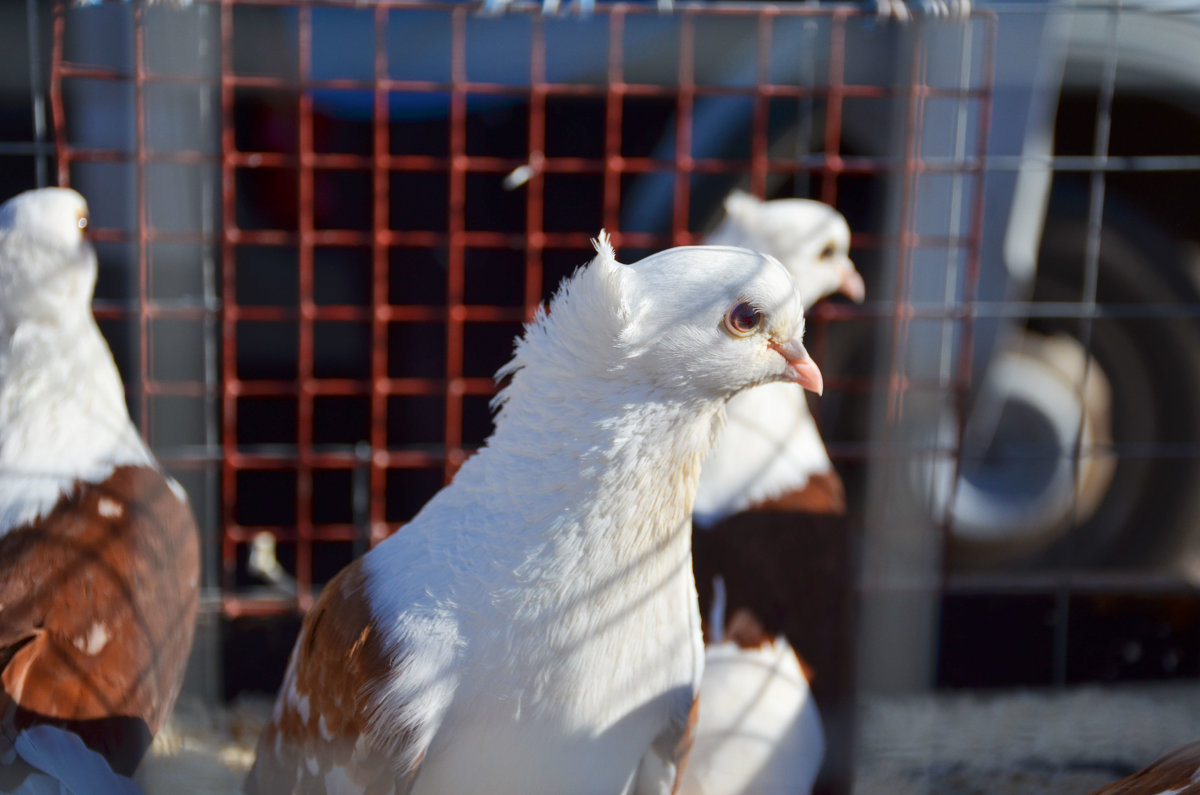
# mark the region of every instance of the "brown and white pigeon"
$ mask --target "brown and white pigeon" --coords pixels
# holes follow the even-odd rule
[[[1200,740],[1192,740],[1169,750],[1145,768],[1125,778],[1094,791],[1091,795],[1200,795]]]
[[[809,687],[808,677],[794,649],[782,635],[770,635],[749,610],[742,608],[726,618],[724,581],[718,575],[714,583],[715,598],[709,621],[704,670],[699,697],[699,718],[691,757],[679,792],[683,795],[800,795],[811,792],[823,760],[825,740],[821,719]]]
[[[731,515],[786,496],[794,503],[804,504],[806,499],[795,493],[811,485],[822,494],[830,489],[829,477],[836,479],[833,466],[802,392],[777,383],[746,391],[729,401],[728,422],[703,467],[696,502],[694,520],[703,529]],[[776,257],[795,278],[806,310],[822,299],[839,292],[858,302],[866,295],[863,280],[849,257],[850,229],[844,217],[825,203],[804,199],[783,199],[765,202],[737,190],[725,200],[726,216],[705,243],[743,247]],[[840,482],[831,486],[841,500]]]
[[[326,586],[302,628],[246,787],[250,792],[449,793],[669,793],[686,760],[703,655],[691,559],[690,515],[700,466],[732,394],[757,385],[786,380],[820,392],[821,374],[803,347],[804,311],[794,281],[777,260],[730,247],[686,247],[667,250],[630,265],[619,264],[603,233],[593,262],[564,282],[549,306],[526,329],[511,361],[497,375],[512,379],[496,400],[495,431],[484,446],[407,526],[346,569]]]
[[[82,197],[70,189],[48,188],[23,193],[0,205],[0,721],[0,767],[21,758],[54,759],[46,749],[67,747],[46,729],[24,738],[28,728],[43,725],[73,731],[119,773],[130,775],[176,702],[192,642],[198,595],[199,555],[196,527],[183,489],[163,472],[129,420],[118,370],[92,315],[90,303],[97,274],[96,254],[83,235],[88,209]]]
[[[750,607],[756,600],[735,588],[728,606],[724,579],[718,576],[714,582],[694,755],[681,790],[686,795],[795,795],[811,791],[824,757],[825,738],[819,713],[797,653],[782,634],[768,633]],[[783,384],[767,384],[736,395],[727,406],[728,420],[701,472],[694,517],[698,532],[720,525],[725,532],[719,543],[747,544],[738,516],[753,517],[754,512],[777,508],[828,513],[844,510],[843,490],[802,392]],[[850,230],[843,216],[825,203],[803,199],[761,200],[736,190],[725,200],[727,215],[708,241],[752,248],[778,258],[797,281],[805,308],[838,291],[859,302],[865,295],[864,282],[849,258]],[[753,554],[719,556],[726,565],[753,565]],[[755,580],[754,572],[740,572],[735,584]]]

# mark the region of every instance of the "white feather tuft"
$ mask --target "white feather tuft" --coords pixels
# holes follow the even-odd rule
[[[594,248],[600,257],[610,262],[616,262],[616,255],[612,245],[610,237],[605,229],[601,229],[597,237],[592,242]]]
[[[573,360],[580,356],[602,368],[611,357],[613,345],[627,325],[631,315],[628,297],[633,277],[628,267],[617,262],[608,234],[603,229],[593,242],[597,255],[562,282],[549,303],[549,309],[538,308],[516,343],[513,358],[495,372],[497,382],[512,377],[526,365],[531,356],[549,356],[566,373],[574,368]],[[491,399],[491,407],[494,412],[501,412],[512,395],[512,382]]]

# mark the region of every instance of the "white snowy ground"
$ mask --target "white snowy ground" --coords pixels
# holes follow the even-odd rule
[[[860,741],[857,751],[856,795],[1081,795],[1151,761],[1169,746],[1200,736],[1200,687],[1200,683],[1078,688],[1059,690],[866,698],[860,710]],[[222,710],[209,709],[196,701],[182,698],[167,729],[159,735],[136,777],[148,795],[173,795],[180,792],[211,795],[239,792],[242,778],[252,762],[254,745],[271,708],[269,699],[242,699]]]

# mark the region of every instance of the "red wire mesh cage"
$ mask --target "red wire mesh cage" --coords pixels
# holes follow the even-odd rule
[[[132,413],[152,447],[189,490],[202,528],[208,620],[295,616],[346,563],[403,526],[491,431],[492,374],[511,354],[513,336],[566,275],[589,258],[591,237],[606,228],[625,262],[669,246],[700,242],[720,218],[722,199],[736,187],[762,197],[809,196],[838,207],[851,220],[853,256],[869,287],[867,304],[823,303],[810,313],[809,346],[827,374],[825,397],[814,408],[830,453],[847,483],[852,527],[864,523],[867,492],[895,489],[887,460],[925,456],[955,462],[953,440],[917,453],[905,445],[902,423],[932,402],[961,412],[974,369],[972,339],[984,236],[984,179],[994,82],[995,16],[979,12],[964,22],[893,26],[854,6],[685,4],[665,15],[646,5],[605,5],[591,15],[543,16],[527,5],[488,15],[474,4],[215,0],[186,7],[110,4],[54,12],[49,84],[58,179],[88,196],[102,272],[95,308],[125,376]],[[829,643],[833,661],[817,685],[831,740],[827,774],[845,783],[852,741],[853,631],[842,628]],[[826,612],[848,616],[858,582],[847,536],[826,563]],[[925,326],[945,336],[939,368],[913,367],[910,351]],[[933,301],[922,292],[925,273],[943,285]],[[256,631],[256,669],[270,655]]]
[[[33,126],[12,136],[0,114],[0,157],[34,161],[18,189],[57,177],[87,195],[102,270],[95,307],[126,381],[131,410],[147,439],[189,491],[204,534],[206,614],[212,622],[295,620],[335,571],[406,522],[489,433],[493,371],[509,357],[513,335],[565,275],[590,257],[589,238],[606,227],[625,262],[670,245],[700,242],[721,215],[721,199],[734,187],[765,197],[807,196],[835,204],[854,228],[852,256],[867,281],[867,303],[824,302],[810,313],[810,347],[826,375],[826,395],[811,407],[846,488],[853,534],[830,577],[861,597],[858,681],[907,688],[1049,683],[1195,672],[1195,545],[1174,545],[1195,527],[1200,361],[1195,355],[1197,287],[1181,277],[1189,259],[1162,241],[1196,247],[1189,201],[1199,167],[1190,62],[1192,10],[1175,4],[994,4],[962,21],[883,22],[867,7],[684,2],[669,14],[629,3],[547,17],[528,4],[490,15],[474,4],[199,0],[188,8],[111,2],[78,9],[59,3],[45,34],[30,0],[28,48]],[[990,539],[973,535],[960,487],[1002,457],[1017,476],[1066,483],[1034,556],[1021,557],[1023,537],[980,567],[969,558]],[[1001,437],[988,390],[1006,368],[1033,363],[1027,393],[1066,360],[1080,414],[1061,413],[1057,448]],[[1087,417],[1091,376],[1114,365],[1134,362],[1143,378]],[[42,123],[38,43],[48,40],[51,125]],[[1066,335],[1078,351],[1056,363],[1047,345]],[[1109,466],[1105,488],[1088,495],[1088,480]],[[1147,566],[1167,558],[1191,573]]]
[[[896,257],[895,301],[818,307],[812,329],[819,358],[826,326],[884,318],[899,341],[909,320],[906,279],[916,250],[951,252],[967,301],[951,319],[970,335],[970,299],[979,264],[983,161],[991,86],[992,19],[983,15],[952,34],[984,43],[958,53],[966,71],[948,86],[927,81],[928,55],[919,40],[881,60],[851,55],[880,34],[871,16],[848,7],[685,5],[669,16],[629,4],[603,7],[592,17],[545,18],[525,8],[490,17],[471,5],[380,2],[367,7],[248,0],[206,3],[187,9],[110,6],[56,12],[52,65],[53,125],[60,183],[81,186],[118,180],[126,191],[121,213],[100,207],[94,237],[104,261],[126,257],[136,275],[123,295],[98,295],[98,313],[114,339],[133,339],[128,376],[132,403],[148,438],[205,500],[203,522],[220,553],[207,582],[227,615],[304,609],[318,586],[354,556],[399,528],[487,435],[493,371],[509,356],[513,336],[563,275],[586,260],[590,237],[605,227],[626,260],[662,247],[699,242],[717,215],[721,196],[737,185],[761,195],[810,194],[860,217],[881,205],[879,182],[914,198],[923,178],[953,176],[960,218],[938,234],[919,229],[911,200],[890,224],[876,222],[852,241],[861,265]],[[969,148],[950,160],[923,157],[922,117],[930,103],[967,109],[974,121]],[[896,353],[889,376],[833,375],[830,393],[887,391],[893,422],[909,382]],[[294,588],[267,590],[247,569],[253,544],[272,539]],[[845,150],[843,120],[845,112],[899,121],[894,134]],[[89,47],[81,31],[106,25],[129,39],[127,55]],[[865,461],[862,446],[831,440],[835,460]],[[116,105],[129,112],[117,134],[97,122]],[[966,383],[970,345],[962,343],[956,379]]]
[[[953,442],[914,454],[897,429],[930,401],[960,411],[972,378],[972,333],[983,246],[983,179],[994,79],[995,17],[983,12],[962,23],[893,27],[854,7],[684,4],[669,16],[635,5],[601,6],[594,15],[542,16],[529,6],[490,16],[469,4],[383,2],[361,5],[223,0],[185,8],[115,4],[55,11],[50,88],[58,179],[89,196],[102,272],[96,311],[123,369],[133,414],[148,441],[191,493],[202,530],[208,620],[290,617],[310,606],[316,590],[354,557],[403,526],[491,431],[492,373],[509,358],[519,325],[590,252],[590,238],[605,227],[625,262],[671,245],[699,242],[721,216],[721,201],[735,187],[766,197],[811,196],[836,206],[851,219],[853,257],[868,282],[867,304],[824,303],[810,313],[809,346],[827,374],[825,397],[814,408],[831,455],[847,482],[852,527],[863,524],[868,490],[895,487],[886,460],[924,456],[955,462]],[[847,782],[852,728],[853,628],[822,639],[832,660],[818,686],[832,741],[826,773]],[[819,597],[830,616],[851,614],[856,580],[849,536],[838,535]],[[946,336],[942,367],[911,370],[909,329],[923,324]],[[260,623],[253,629],[256,670],[272,667]],[[913,279],[937,273],[938,300],[923,302]],[[241,686],[273,689],[278,680],[241,671]],[[226,680],[246,642],[225,640]],[[292,634],[276,637],[280,669]]]

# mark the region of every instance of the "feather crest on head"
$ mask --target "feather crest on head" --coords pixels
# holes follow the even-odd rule
[[[498,382],[511,377],[535,360],[572,370],[580,356],[591,359],[598,365],[605,366],[612,361],[615,346],[632,317],[630,296],[635,276],[631,269],[618,262],[608,233],[603,229],[592,242],[597,254],[588,264],[580,267],[562,283],[547,306],[539,307],[516,343],[513,357],[495,373]],[[499,414],[512,395],[512,381],[491,400],[491,409]]]

